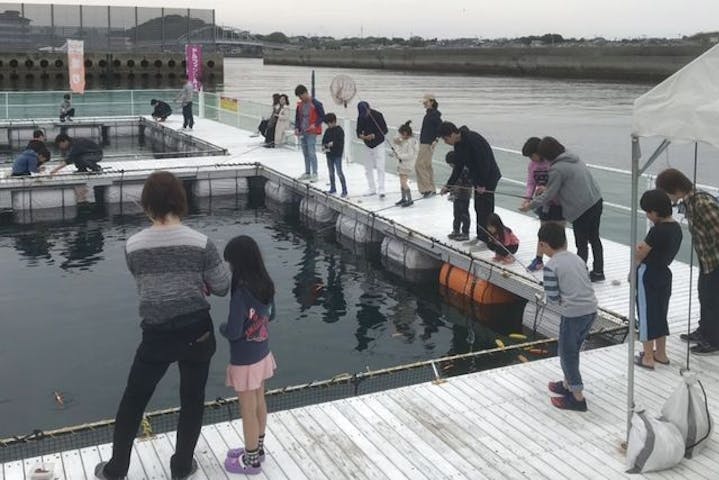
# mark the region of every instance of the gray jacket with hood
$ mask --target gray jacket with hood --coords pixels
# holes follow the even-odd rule
[[[575,155],[570,152],[564,152],[553,161],[550,168],[548,182],[543,193],[533,199],[530,205],[530,209],[547,206],[555,197],[561,205],[563,216],[567,221],[573,222],[602,198],[599,186],[586,165]]]

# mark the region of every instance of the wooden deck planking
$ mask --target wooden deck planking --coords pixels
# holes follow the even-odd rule
[[[79,449],[61,452],[62,461],[66,480],[84,480],[86,477]]]
[[[198,469],[193,478],[193,480],[210,480],[210,479],[202,468],[198,461]],[[165,436],[166,441],[169,443],[171,448],[174,454],[176,443],[176,433],[174,432]],[[165,460],[169,462],[169,457]]]
[[[365,470],[370,478],[382,478],[383,475],[390,480],[409,479],[395,463],[402,463],[405,469],[410,471],[414,468],[402,458],[397,457],[393,457],[385,450],[376,446],[374,442],[332,405],[328,404],[322,408],[317,407],[313,409],[309,409],[315,420],[329,428],[335,427],[345,432],[356,446],[360,449],[364,457],[372,462]],[[372,469],[379,469],[379,475],[375,476],[372,472]]]
[[[354,409],[364,417],[366,421],[372,423],[379,429],[381,425],[385,429],[396,433],[400,438],[405,440],[420,458],[415,457],[414,461],[421,465],[428,461],[432,468],[427,471],[432,472],[435,468],[444,473],[445,478],[460,479],[472,478],[462,473],[466,470],[457,464],[456,456],[463,463],[463,459],[450,449],[445,452],[440,451],[437,447],[441,443],[437,443],[437,439],[421,435],[403,423],[390,412],[373,396],[365,396],[359,401],[350,401]],[[467,464],[469,471],[473,468]]]
[[[5,480],[25,480],[24,464],[22,460],[17,461],[5,463],[3,467]]]
[[[336,415],[341,415],[369,441],[374,449],[379,451],[396,466],[402,474],[402,478],[407,478],[419,480],[436,478],[441,473],[421,455],[417,455],[416,451],[399,435],[391,435],[387,429],[381,430],[376,428],[376,423],[369,422],[361,413],[352,406],[352,402],[338,402],[327,406],[327,410],[336,410]]]
[[[359,469],[355,461],[359,455],[354,444],[350,442],[342,431],[326,431],[303,409],[295,409],[282,412],[282,423],[292,434],[296,439],[310,446],[310,452],[326,472],[333,470],[337,471],[330,478],[370,479],[367,475]]]
[[[301,470],[306,477],[310,479],[327,480],[330,478],[324,472],[319,465],[307,450],[312,446],[310,445],[305,446],[292,436],[292,435],[282,424],[274,422],[275,415],[271,415],[273,422],[268,420],[265,441],[268,446],[267,448],[273,451],[284,451]],[[236,422],[231,423],[236,427]]]
[[[157,454],[152,444],[152,440],[148,439],[144,439],[134,442],[138,457],[142,465],[147,480],[162,480],[167,479],[162,462],[169,462],[169,458],[165,459],[160,459]]]
[[[91,446],[93,447],[84,448],[80,449],[80,454],[83,466],[84,471],[87,478],[94,478],[94,469],[97,464],[101,461],[101,458],[97,446]]]

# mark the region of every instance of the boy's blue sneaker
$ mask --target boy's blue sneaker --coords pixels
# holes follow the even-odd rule
[[[526,269],[530,272],[536,272],[542,270],[544,266],[543,263],[542,259],[538,257],[535,257]]]

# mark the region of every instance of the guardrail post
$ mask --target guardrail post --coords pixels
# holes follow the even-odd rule
[[[201,88],[198,93],[199,103],[199,117],[204,119],[206,115],[205,114],[205,103],[204,90]]]
[[[135,105],[134,94],[134,90],[130,90],[130,115],[133,116],[135,115]]]

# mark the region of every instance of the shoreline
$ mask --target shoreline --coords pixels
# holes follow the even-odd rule
[[[294,66],[394,70],[414,72],[515,76],[522,77],[583,79],[640,82],[655,82],[663,80],[690,62],[706,50],[707,46],[672,46],[652,47],[613,46],[609,47],[502,47],[413,49],[409,48],[366,49],[348,50],[290,50],[275,52],[266,52],[263,61],[265,65],[290,65]]]

